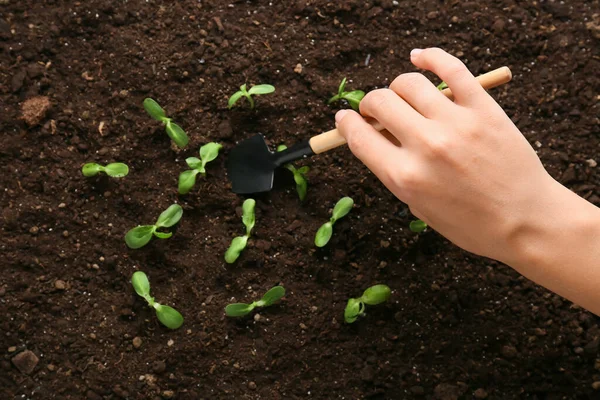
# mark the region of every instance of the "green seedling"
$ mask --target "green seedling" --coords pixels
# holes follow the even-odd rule
[[[306,198],[307,190],[307,180],[305,175],[309,172],[310,168],[307,166],[297,168],[291,164],[286,164],[283,166],[291,172],[292,172],[296,185],[296,189],[300,199],[302,201]],[[279,152],[287,149],[287,146],[283,145],[279,145],[277,148],[277,152]]]
[[[146,98],[143,102],[144,108],[152,118],[163,123],[167,134],[178,147],[183,148],[189,143],[189,139],[185,131],[178,125],[172,122],[171,118],[168,118],[163,108],[154,100],[150,98]]]
[[[248,239],[250,238],[251,232],[255,224],[255,215],[254,211],[256,203],[254,199],[248,199],[244,201],[242,208],[243,210],[242,221],[246,228],[246,235],[235,237],[232,241],[224,256],[226,262],[231,264],[235,262],[247,245]]]
[[[154,300],[154,298],[150,296],[150,286],[149,281],[145,273],[141,271],[137,271],[132,275],[131,282],[137,294],[142,297],[147,301],[148,305],[154,308],[158,319],[162,324],[171,329],[178,329],[183,323],[183,317],[178,311],[171,307],[164,305],[162,305]]]
[[[428,226],[424,221],[420,220],[415,220],[410,222],[409,227],[410,230],[415,233],[420,233],[424,231],[427,227]]]
[[[248,314],[257,307],[266,307],[272,305],[280,299],[285,296],[285,289],[281,286],[275,286],[265,293],[265,295],[259,300],[248,304],[244,303],[236,303],[230,304],[225,307],[225,312],[227,316],[232,317],[239,317],[244,316]]]
[[[448,86],[445,82],[442,81],[438,86],[437,84],[437,89],[440,90],[440,91],[445,89],[449,87]]]
[[[178,190],[180,194],[187,194],[192,189],[195,184],[197,175],[200,174],[205,177],[206,172],[205,167],[207,163],[214,160],[218,156],[219,150],[223,147],[219,143],[211,142],[200,147],[199,153],[200,159],[196,157],[190,157],[186,159],[187,165],[193,169],[182,172],[179,177],[178,184]]]
[[[127,165],[123,163],[110,163],[105,166],[95,163],[86,163],[82,168],[82,172],[85,177],[92,177],[98,174],[98,173],[103,172],[110,177],[119,178],[123,177],[127,175],[129,171],[129,169]]]
[[[228,104],[228,108],[230,109],[234,106],[237,101],[243,97],[247,97],[251,109],[254,109],[255,104],[252,96],[257,95],[262,95],[272,93],[275,91],[275,87],[268,84],[264,84],[256,85],[247,90],[247,85],[243,84],[238,92],[234,93],[229,99]]]
[[[354,203],[352,198],[348,197],[344,197],[339,200],[333,209],[332,216],[329,221],[322,225],[317,232],[315,238],[315,245],[318,247],[322,247],[326,245],[329,241],[332,235],[333,231],[333,226],[335,222],[349,213],[352,208]]]
[[[172,236],[172,232],[161,232],[157,229],[171,227],[180,221],[183,212],[182,207],[177,204],[173,204],[166,210],[161,213],[154,225],[143,225],[133,228],[127,232],[125,239],[127,246],[132,249],[140,248],[144,246],[155,236],[160,239],[166,239]]]
[[[363,294],[360,298],[350,298],[344,312],[344,318],[347,323],[354,323],[359,316],[364,316],[365,305],[376,305],[387,301],[391,294],[391,291],[389,287],[385,285],[375,285],[365,290]]]
[[[365,92],[361,90],[345,91],[347,81],[344,77],[339,86],[338,90],[338,94],[332,97],[328,101],[328,105],[336,101],[342,100],[342,99],[346,100],[355,111],[359,111],[359,105],[360,101],[364,98]]]

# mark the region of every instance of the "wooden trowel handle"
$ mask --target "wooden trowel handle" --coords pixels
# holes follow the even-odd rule
[[[319,154],[337,147],[346,144],[345,138],[339,133],[337,129],[334,129],[312,137],[309,141],[310,147],[315,154]],[[479,76],[476,78],[484,89],[490,89],[508,82],[512,79],[512,74],[509,68],[505,66]],[[382,125],[377,120],[371,120],[367,121],[377,130],[380,131],[384,129]],[[450,89],[446,88],[440,92],[452,100],[453,96]]]

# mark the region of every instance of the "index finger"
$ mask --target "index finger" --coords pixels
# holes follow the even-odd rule
[[[448,86],[452,91],[456,102],[460,104],[475,104],[479,102],[486,93],[482,86],[478,83],[474,76],[460,60],[439,48],[429,48],[424,50],[418,49],[414,49],[411,53],[411,62],[419,68],[431,71],[440,77]]]

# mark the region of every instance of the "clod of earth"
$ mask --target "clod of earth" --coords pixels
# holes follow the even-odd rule
[[[45,117],[47,113],[51,106],[51,103],[49,98],[45,96],[37,96],[32,98],[25,100],[22,105],[22,118],[30,128],[31,127],[38,125]]]
[[[12,362],[18,370],[24,374],[28,375],[32,373],[37,365],[39,361],[39,359],[33,352],[29,350],[25,350],[12,358]]]

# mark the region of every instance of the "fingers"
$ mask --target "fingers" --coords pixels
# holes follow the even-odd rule
[[[419,113],[428,118],[433,118],[452,112],[453,103],[445,96],[423,75],[419,73],[406,73],[397,77],[389,87],[401,97]]]
[[[338,130],[345,138],[351,151],[358,158],[387,186],[390,182],[390,165],[397,165],[402,155],[401,149],[392,143],[370,125],[356,112],[349,110],[341,110],[336,115],[336,122]]]
[[[449,87],[452,91],[456,102],[460,104],[475,104],[485,96],[486,92],[463,63],[457,58],[438,48],[430,48],[425,50],[415,49],[411,52],[411,62],[419,68],[431,71],[440,77]]]
[[[426,119],[393,91],[389,89],[378,89],[370,92],[360,101],[360,111],[362,115],[376,119],[378,121],[405,146],[411,143],[411,136],[413,136],[418,132],[423,130],[422,126],[426,123]]]

